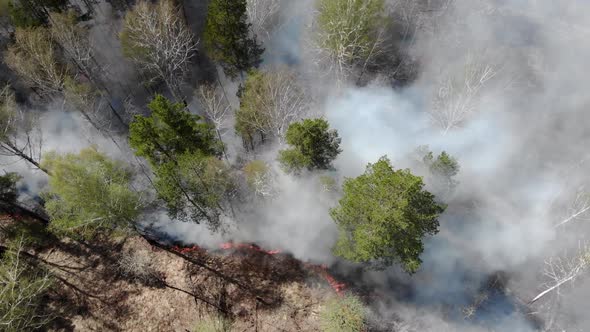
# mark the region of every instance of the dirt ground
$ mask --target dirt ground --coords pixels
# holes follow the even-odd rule
[[[101,245],[84,243],[63,243],[39,254],[47,263],[58,278],[58,290],[52,293],[48,301],[57,308],[65,308],[50,330],[57,331],[193,331],[200,321],[220,314],[232,321],[232,331],[318,331],[318,312],[325,299],[336,294],[321,275],[290,256],[281,254],[272,255],[259,251],[244,249],[224,250],[209,252],[199,249],[189,250],[154,246],[140,236],[113,242],[98,241]],[[140,280],[121,273],[118,264],[123,254],[133,252],[148,258],[152,269],[150,281]]]

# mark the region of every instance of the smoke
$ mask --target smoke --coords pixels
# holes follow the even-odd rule
[[[480,284],[496,271],[503,271],[512,276],[518,275],[522,282],[511,279],[508,287],[514,291],[515,298],[529,299],[543,281],[541,270],[544,258],[574,248],[584,237],[585,226],[570,225],[570,229],[555,229],[560,204],[571,199],[572,191],[586,182],[582,166],[587,158],[588,127],[586,109],[588,80],[586,76],[588,48],[583,16],[587,18],[589,6],[578,2],[556,5],[550,2],[504,1],[500,2],[457,1],[438,17],[438,30],[419,31],[411,51],[421,59],[421,70],[418,80],[408,87],[394,90],[385,86],[351,87],[327,100],[325,115],[343,138],[343,153],[336,167],[349,177],[359,174],[365,164],[387,154],[398,168],[412,167],[411,151],[420,145],[428,144],[435,152],[445,150],[458,159],[461,166],[458,188],[441,220],[441,232],[427,241],[422,270],[408,281],[415,292],[412,300],[427,304],[447,303],[456,308],[475,296],[467,286]],[[454,80],[463,78],[469,54],[484,54],[476,60],[489,63],[497,72],[493,82],[484,86],[473,99],[474,111],[449,132],[441,129],[433,119],[434,105],[440,82],[449,77]],[[493,321],[492,328],[515,331],[536,329],[520,315],[510,318],[517,311],[508,309],[507,320]],[[589,327],[573,320],[560,322],[584,330]],[[577,302],[580,298],[569,293],[560,303]],[[400,278],[395,271],[389,271],[381,277]],[[465,86],[455,85],[455,93],[464,93]],[[566,306],[558,309],[576,312],[575,307]],[[488,50],[502,50],[505,54],[498,58],[498,52]],[[382,287],[388,282],[374,282]]]
[[[264,160],[271,165],[276,193],[270,198],[246,198],[230,219],[225,233],[211,233],[205,226],[169,220],[164,211],[150,215],[146,221],[173,239],[214,247],[228,240],[256,243],[266,248],[286,251],[301,259],[331,264],[339,274],[379,295],[372,303],[375,310],[399,331],[530,331],[539,330],[528,311],[539,311],[548,329],[590,330],[586,310],[590,285],[586,279],[561,292],[562,296],[549,296],[530,308],[525,304],[543,289],[543,261],[550,256],[576,252],[590,228],[584,213],[561,227],[555,226],[572,214],[569,208],[578,193],[586,191],[590,119],[586,108],[589,104],[590,37],[590,4],[580,1],[518,0],[388,1],[394,17],[410,28],[399,53],[412,56],[417,64],[416,79],[401,88],[392,88],[393,82],[376,79],[365,87],[343,84],[337,90],[331,79],[316,72],[311,47],[310,21],[316,4],[313,0],[282,2],[278,23],[266,44],[263,66],[285,64],[298,71],[315,99],[313,113],[324,116],[340,134],[343,152],[335,162],[336,173],[290,176],[281,171],[275,159],[279,146],[268,147],[247,158]],[[427,145],[436,153],[445,151],[457,158],[461,168],[455,193],[443,198],[448,207],[440,219],[440,233],[426,239],[422,268],[410,277],[395,266],[384,271],[357,271],[359,267],[336,260],[330,252],[338,233],[328,211],[338,202],[337,194],[323,190],[319,177],[328,174],[339,182],[362,173],[366,165],[387,154],[396,168],[410,168],[414,173],[425,175],[411,154],[420,145]],[[77,114],[57,110],[46,113],[41,123],[44,136],[44,151],[74,152],[93,143],[116,158],[130,160],[130,151],[124,145],[121,150],[87,126]],[[98,62],[107,67],[109,81],[121,82],[126,90],[139,90],[137,74],[121,56],[116,35],[120,22],[107,5],[99,6],[91,34]],[[29,170],[23,163],[13,163],[5,168],[23,173],[29,191],[38,192],[46,181],[43,175]],[[225,137],[232,163],[238,165],[243,149],[232,131],[233,121],[229,118]],[[458,112],[443,113],[455,105],[468,105]],[[231,95],[238,89],[235,83],[226,82]],[[489,68],[494,75],[483,76]]]

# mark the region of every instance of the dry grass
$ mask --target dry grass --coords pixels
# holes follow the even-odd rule
[[[141,238],[132,238],[118,242],[100,245],[75,243],[65,243],[46,251],[41,255],[52,265],[52,269],[71,287],[59,287],[59,291],[52,295],[53,306],[63,308],[62,319],[55,324],[54,331],[192,331],[198,322],[214,315],[221,315],[232,321],[231,331],[318,331],[317,316],[319,305],[332,291],[324,285],[320,287],[309,285],[309,272],[296,260],[284,255],[273,256],[256,252],[217,253],[211,254],[201,251],[184,253],[189,259],[198,261],[203,266],[196,265],[170,251],[154,247]],[[159,282],[155,283],[141,281],[145,275],[156,276]]]

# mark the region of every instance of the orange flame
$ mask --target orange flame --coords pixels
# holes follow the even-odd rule
[[[331,287],[338,295],[343,296],[346,288],[346,284],[338,281],[333,276],[329,274],[328,269],[326,265],[316,265],[307,263],[303,263],[305,267],[315,271],[325,279]],[[220,248],[224,250],[237,249],[247,249],[271,255],[275,255],[281,253],[281,250],[265,250],[256,245],[243,243],[226,242],[221,244]],[[191,246],[193,247],[183,247],[175,246],[170,249],[183,254],[197,251],[202,252],[206,252],[207,250],[196,245]]]
[[[234,249],[248,249],[264,253],[270,255],[275,255],[281,253],[281,251],[279,250],[265,250],[257,246],[252,244],[236,243],[231,242],[221,243],[220,248],[225,250]]]

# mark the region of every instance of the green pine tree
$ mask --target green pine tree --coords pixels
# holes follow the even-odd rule
[[[259,65],[261,61],[261,56],[264,50],[257,42],[250,30],[250,25],[247,21],[246,6],[246,0],[212,0],[209,4],[206,25],[204,35],[204,40],[207,51],[210,57],[215,61],[220,63],[226,75],[232,78],[236,77],[241,73]]]
[[[339,147],[341,141],[336,130],[330,130],[328,122],[323,119],[306,119],[301,122],[292,123],[287,130],[286,141],[293,148],[279,151],[279,155],[278,159],[285,170],[289,171],[298,172],[305,167],[310,170],[317,169],[329,169],[332,162],[341,151]]]
[[[387,158],[383,156],[377,163],[368,165],[364,174],[345,181],[343,187],[344,195],[337,206],[329,212],[338,226],[340,234],[334,250],[335,254],[355,262],[375,263],[378,268],[399,262],[407,272],[412,273],[418,269],[421,263],[420,256],[424,248],[422,240],[424,236],[438,233],[438,217],[445,210],[445,206],[436,203],[432,194],[422,189],[424,185],[421,178],[412,174],[407,170],[394,170]]]

